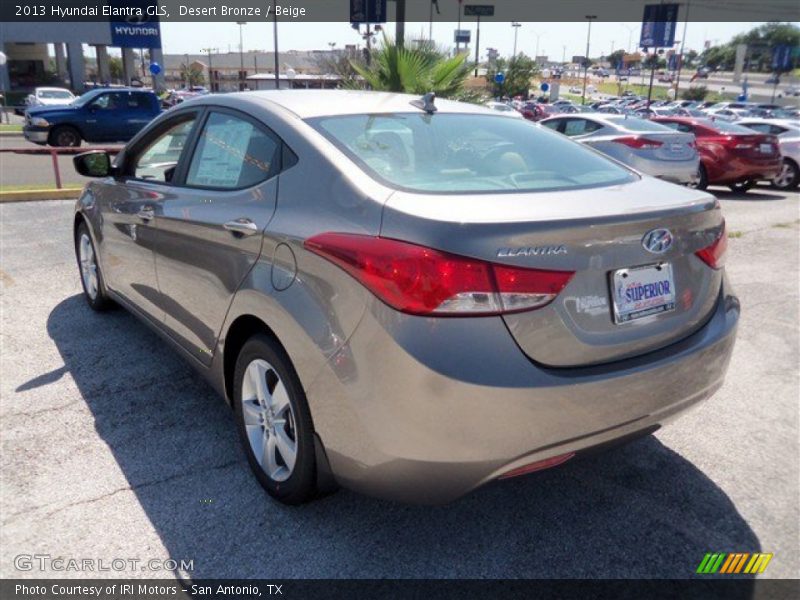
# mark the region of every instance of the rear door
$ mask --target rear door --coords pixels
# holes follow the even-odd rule
[[[180,181],[180,192],[166,201],[157,219],[159,246],[155,263],[165,314],[165,325],[177,341],[204,364],[210,364],[216,340],[234,293],[260,255],[263,231],[274,213],[277,195],[277,175],[280,169],[282,141],[264,125],[239,112],[214,107],[208,110],[186,167],[177,175]]]

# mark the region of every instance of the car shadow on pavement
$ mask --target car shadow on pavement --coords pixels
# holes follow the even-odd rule
[[[735,192],[731,191],[726,188],[722,189],[718,188],[709,188],[707,191],[722,200],[743,201],[776,202],[786,200],[789,194],[796,193],[796,190],[781,193],[777,190],[773,190],[769,188],[764,188],[764,192],[769,189],[772,193],[769,194],[761,192],[758,187],[745,192]]]
[[[489,485],[456,502],[440,507],[413,506],[376,500],[342,491],[302,507],[285,507],[270,501],[251,475],[238,441],[231,412],[210,387],[154,334],[122,309],[96,315],[77,294],[59,303],[49,315],[47,328],[94,419],[96,431],[107,445],[173,560],[193,560],[192,578],[309,578],[350,577],[485,578],[692,577],[706,552],[757,552],[759,540],[724,492],[692,464],[651,436],[625,446],[532,475]],[[46,385],[52,376],[41,375],[23,386]],[[115,527],[109,527],[108,536],[120,535]],[[749,597],[748,586],[742,586],[743,597]]]

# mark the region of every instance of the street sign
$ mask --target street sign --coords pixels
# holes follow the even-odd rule
[[[547,82],[542,82],[540,85],[540,89],[543,93],[547,93],[550,89],[550,84]]]
[[[494,5],[464,5],[464,16],[483,17],[490,17],[494,16]]]
[[[350,0],[350,23],[385,23],[387,20],[386,16],[387,12],[387,0]]]
[[[773,71],[787,71],[792,69],[792,60],[793,48],[789,45],[780,45],[773,48],[772,55],[772,62],[771,66]]]
[[[467,30],[456,29],[454,32],[454,43],[460,44],[463,43],[469,44],[471,40],[471,31]]]
[[[671,48],[674,44],[679,4],[651,4],[645,6],[639,45],[643,48]]]
[[[505,79],[505,74],[502,72],[497,72],[494,78],[494,81],[498,84],[502,85],[504,83]]]
[[[159,75],[162,69],[160,65],[156,62],[154,62],[150,64],[149,69],[150,73],[155,76]]]

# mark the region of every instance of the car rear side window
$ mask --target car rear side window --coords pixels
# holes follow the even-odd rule
[[[280,141],[251,122],[227,113],[211,112],[199,136],[186,179],[186,185],[219,189],[239,189],[257,184],[271,177],[275,171],[275,163],[279,158]]]
[[[560,190],[601,185],[612,185],[635,180],[635,174],[560,135],[525,121],[499,115],[447,113],[432,114],[411,113],[333,116],[310,119],[309,123],[336,145],[370,175],[392,186],[416,192],[441,193],[464,193]]]

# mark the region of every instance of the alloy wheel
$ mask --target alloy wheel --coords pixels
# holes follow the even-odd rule
[[[247,436],[252,452],[262,469],[272,480],[280,482],[285,481],[292,475],[297,458],[298,445],[295,424],[295,417],[286,387],[274,367],[262,359],[256,359],[249,363],[245,371],[242,386],[242,409]]]
[[[81,274],[84,286],[87,294],[91,300],[95,300],[98,293],[98,281],[96,260],[91,240],[87,234],[83,233],[80,237],[79,244],[79,258]]]
[[[792,186],[792,184],[797,176],[797,169],[790,162],[784,161],[781,172],[778,176],[773,179],[772,183],[779,189],[787,189]]]

